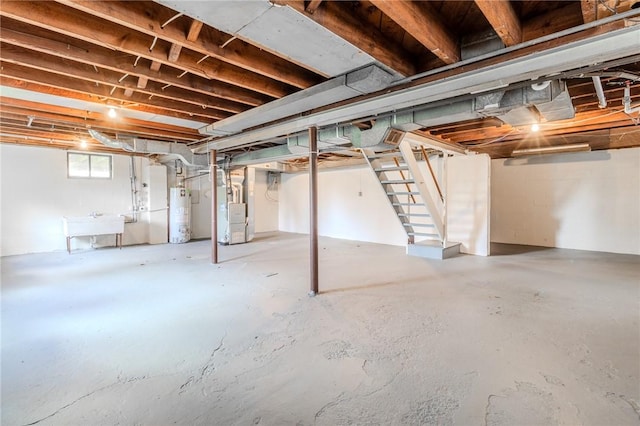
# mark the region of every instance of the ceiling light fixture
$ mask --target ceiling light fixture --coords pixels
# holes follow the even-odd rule
[[[591,146],[587,143],[583,143],[581,144],[563,145],[544,147],[535,148],[519,149],[513,150],[511,155],[515,157],[520,156],[535,155],[552,154],[570,152],[586,152],[591,151]]]
[[[111,118],[115,118],[117,115],[116,111],[112,106],[108,111],[108,116]]]
[[[531,131],[534,132],[538,132],[540,129],[540,127],[538,123],[533,123],[531,126]]]
[[[85,139],[81,139],[80,142],[80,147],[84,149],[86,149],[88,145],[87,146],[87,141]]]

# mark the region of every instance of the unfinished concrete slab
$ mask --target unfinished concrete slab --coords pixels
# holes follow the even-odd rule
[[[535,424],[636,425],[640,420],[640,264],[637,256],[513,246],[494,246],[492,257],[459,256],[442,261],[405,256],[405,248],[320,238],[320,296],[308,298],[308,238],[303,235],[278,233],[258,236],[251,244],[221,247],[219,265],[209,264],[210,241],[200,241],[177,245],[144,246],[6,257],[2,259],[2,425],[123,424],[155,425],[176,424],[229,425],[236,424],[297,425],[383,424],[496,425]]]

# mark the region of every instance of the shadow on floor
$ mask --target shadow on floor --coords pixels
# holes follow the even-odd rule
[[[522,254],[535,252],[549,250],[554,250],[550,247],[537,246],[521,245],[512,244],[496,243],[491,243],[491,256],[501,256],[518,255]]]
[[[406,285],[406,280],[405,282],[399,281],[400,282],[387,281],[389,282],[376,283],[346,287],[328,289],[326,290],[320,289],[318,295],[334,293],[339,293],[353,291],[358,291],[370,289],[382,288],[392,286],[402,285]]]

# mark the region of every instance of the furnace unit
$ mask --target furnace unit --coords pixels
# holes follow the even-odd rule
[[[218,197],[217,201],[218,209],[218,242],[225,245],[245,243],[251,241],[254,236],[254,199],[255,169],[246,167],[239,169],[235,169],[230,171],[218,170]]]

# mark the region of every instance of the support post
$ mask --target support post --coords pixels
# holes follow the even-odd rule
[[[212,196],[211,205],[212,220],[211,225],[211,263],[216,264],[218,263],[218,237],[217,233],[218,229],[218,220],[217,215],[218,211],[217,200],[217,189],[218,185],[217,178],[217,154],[216,150],[211,150],[210,154],[211,198]]]
[[[443,247],[446,247],[448,243],[447,210],[448,196],[448,159],[449,155],[447,152],[443,152],[443,177],[444,193],[442,194],[443,208],[442,216],[443,226],[443,233],[442,237],[443,243]]]
[[[309,203],[310,217],[310,289],[309,296],[315,296],[318,292],[318,235],[317,212],[317,176],[318,168],[317,161],[318,157],[317,142],[317,127],[310,127],[309,132]]]

